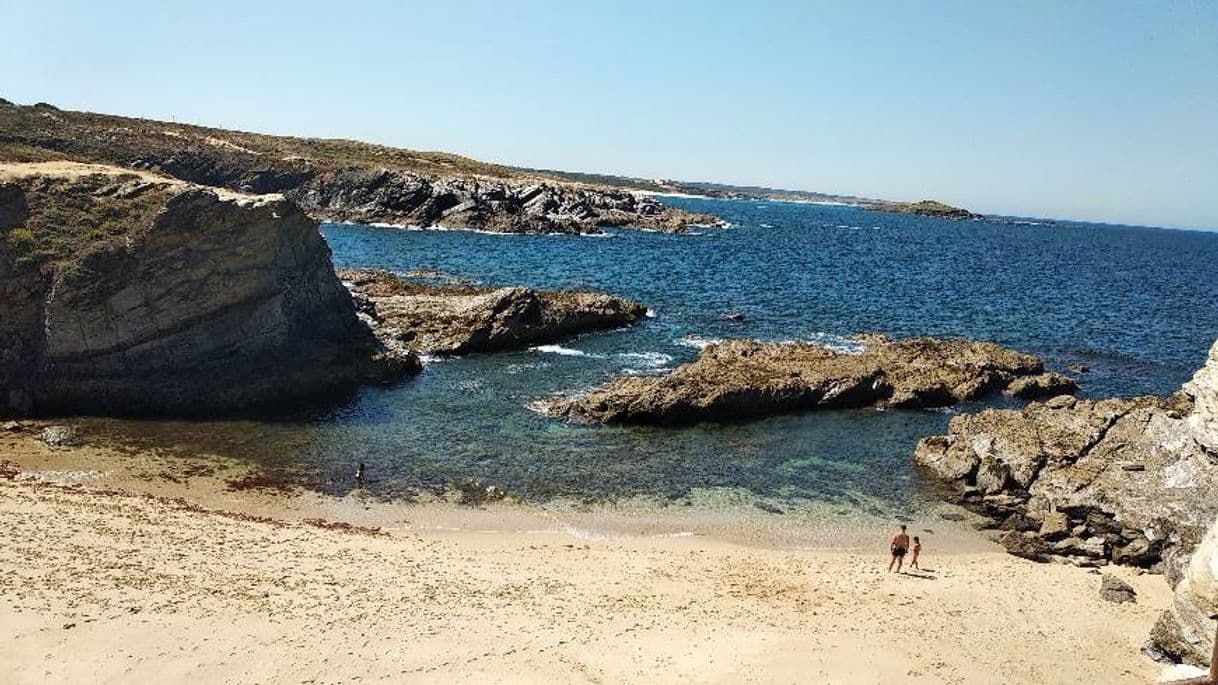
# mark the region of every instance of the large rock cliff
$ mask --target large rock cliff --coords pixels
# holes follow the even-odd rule
[[[359,382],[396,376],[418,368],[416,358],[387,354],[357,316],[352,301],[334,274],[329,252],[313,221],[282,196],[248,196],[102,167],[53,163],[4,166],[0,171],[0,409],[12,412],[191,413],[232,411],[263,403],[346,389]]]

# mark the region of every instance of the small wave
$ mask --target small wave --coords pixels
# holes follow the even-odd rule
[[[550,345],[543,345],[531,347],[530,351],[555,354],[566,356],[572,356],[596,358],[600,358],[600,355],[591,354],[577,349],[564,347],[564,346],[554,344]]]
[[[546,362],[537,362],[535,363],[516,363],[508,364],[504,369],[505,373],[511,375],[515,375],[541,369],[549,368],[551,365]]]
[[[627,359],[636,359],[641,361],[652,367],[662,366],[671,362],[673,359],[670,355],[659,352],[625,352],[617,354],[619,357]]]
[[[717,338],[705,338],[698,336],[690,335],[679,338],[675,342],[680,345],[695,348],[701,350],[711,345],[723,342],[723,339]]]
[[[655,310],[651,308],[648,308],[645,313],[645,318],[656,318],[657,314]]]
[[[425,353],[418,354],[418,357],[420,362],[425,365],[439,363],[446,361],[451,358],[444,356]]]
[[[621,375],[632,376],[660,376],[672,371],[672,367],[662,366],[648,368],[626,368],[621,371]]]
[[[773,228],[773,225],[766,223],[760,223],[759,226],[763,228]]]

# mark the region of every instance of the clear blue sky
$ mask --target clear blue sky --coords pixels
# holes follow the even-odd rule
[[[0,0],[5,37],[0,43],[0,96],[25,104],[43,100],[67,108],[164,118],[274,133],[356,138],[408,147],[454,151],[487,160],[531,166],[815,190],[899,199],[935,198],[987,212],[1218,229],[1218,2],[876,2],[865,8],[798,2],[395,2],[73,2]]]

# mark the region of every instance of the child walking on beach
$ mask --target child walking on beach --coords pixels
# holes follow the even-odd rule
[[[912,570],[921,570],[919,564],[919,558],[921,547],[920,538],[917,536],[913,536],[912,540],[910,568]]]

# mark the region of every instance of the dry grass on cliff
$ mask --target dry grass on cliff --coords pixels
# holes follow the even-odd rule
[[[170,185],[159,185],[145,181],[134,175],[115,175],[93,174],[74,178],[36,177],[17,179],[16,183],[22,187],[29,214],[23,223],[3,233],[4,245],[15,255],[18,264],[28,265],[52,261],[68,265],[101,245],[124,238],[148,227],[174,190]]]

